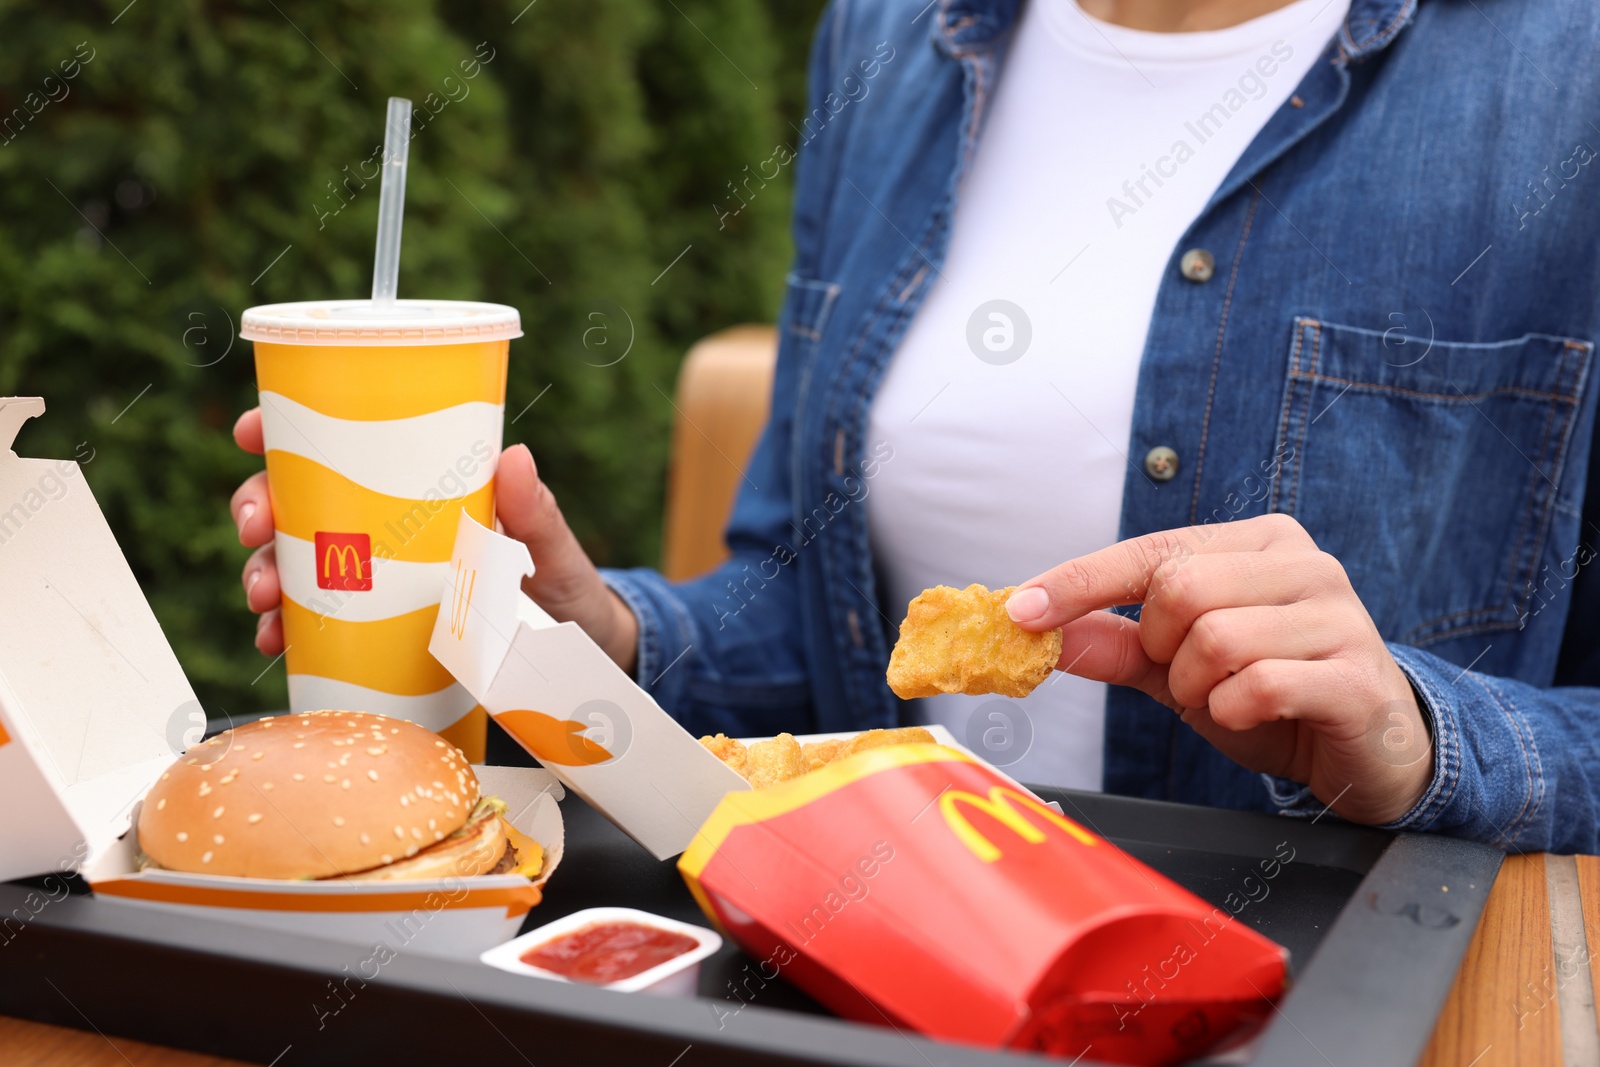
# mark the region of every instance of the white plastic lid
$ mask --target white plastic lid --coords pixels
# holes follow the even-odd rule
[[[517,309],[505,305],[459,301],[399,300],[380,308],[369,299],[285,303],[248,308],[241,317],[240,336],[246,340],[306,345],[425,345],[513,339],[523,336]]]

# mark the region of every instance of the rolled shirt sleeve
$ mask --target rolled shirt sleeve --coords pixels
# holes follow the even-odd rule
[[[1442,833],[1485,842],[1508,851],[1600,852],[1600,728],[1600,689],[1574,686],[1544,688],[1468,670],[1415,647],[1389,643],[1389,650],[1412,684],[1431,733],[1432,782],[1411,809],[1384,829]],[[1262,774],[1267,793],[1282,815],[1317,816],[1329,807],[1303,784]]]

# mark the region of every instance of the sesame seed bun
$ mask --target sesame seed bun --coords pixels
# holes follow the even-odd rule
[[[138,819],[139,847],[150,860],[163,868],[199,873],[280,879],[317,879],[359,874],[412,858],[444,842],[441,852],[465,847],[468,860],[493,850],[492,834],[478,826],[479,783],[461,750],[415,724],[381,715],[328,710],[262,719],[223,733],[188,750],[148,792]],[[440,873],[433,864],[421,865],[408,877],[430,877]],[[465,841],[450,838],[471,819],[475,825]],[[504,850],[503,833],[500,848],[484,867],[492,868]],[[459,867],[452,873],[478,873]]]
[[[368,870],[340,876],[344,880],[406,880],[464,877],[493,872],[505,861],[515,858],[507,855],[507,838],[504,821],[496,805],[484,804],[479,806],[471,821],[458,832],[410,857]]]

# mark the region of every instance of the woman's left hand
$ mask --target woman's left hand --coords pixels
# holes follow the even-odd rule
[[[1013,619],[1026,630],[1064,629],[1060,669],[1082,677],[1138,688],[1173,709],[1210,743],[1246,768],[1307,784],[1334,812],[1355,822],[1388,823],[1410,810],[1432,781],[1433,763],[1429,732],[1409,681],[1390,653],[1337,559],[1322,551],[1293,517],[1271,514],[1225,524],[1172,530],[1134,538],[1062,564],[1020,586],[1006,604]],[[1098,609],[1142,603],[1138,622]]]

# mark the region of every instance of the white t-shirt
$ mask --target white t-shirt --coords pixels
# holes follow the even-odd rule
[[[870,414],[869,439],[891,442],[895,459],[882,467],[867,502],[873,550],[896,611],[932,584],[1009,586],[1117,540],[1139,366],[1156,295],[1177,242],[1262,127],[1290,96],[1345,18],[1350,0],[1303,0],[1225,31],[1173,34],[1136,31],[1090,19],[1073,0],[1031,0],[1026,5],[959,200],[947,260],[888,367]],[[921,721],[942,723],[974,743],[988,730],[987,751],[1022,780],[1100,789],[1106,686],[1059,672],[1020,704],[1027,721],[993,697],[939,696],[914,703]],[[1139,442],[1130,462],[1141,465],[1148,442]],[[1027,753],[1014,759],[1031,732]]]

